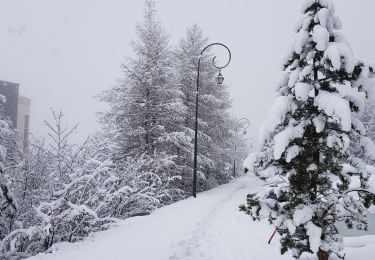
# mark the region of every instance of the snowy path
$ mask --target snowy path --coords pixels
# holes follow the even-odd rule
[[[247,193],[256,191],[261,186],[261,182],[251,177],[242,177],[226,185],[221,186],[213,190],[198,194],[197,199],[190,198],[158,210],[149,216],[132,218],[120,222],[118,226],[110,230],[98,233],[82,242],[74,244],[63,244],[58,246],[58,250],[51,254],[41,255],[31,258],[33,260],[180,260],[245,260],[292,259],[290,253],[280,257],[277,238],[268,246],[267,240],[273,229],[265,223],[252,222],[249,217],[238,211],[238,205],[244,202]],[[365,237],[360,239],[356,238],[350,243],[352,247],[348,249],[348,256],[345,260],[356,260],[355,255],[365,252],[367,256],[375,255],[375,239],[371,237]],[[360,260],[369,260],[373,258],[363,258],[363,254]]]

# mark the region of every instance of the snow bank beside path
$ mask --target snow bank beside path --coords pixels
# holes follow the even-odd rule
[[[273,230],[267,223],[254,222],[246,215],[238,210],[238,206],[245,202],[246,194],[250,192],[255,192],[263,185],[257,178],[246,176],[210,191],[199,193],[197,199],[190,198],[157,210],[149,216],[131,218],[118,223],[118,226],[109,230],[97,233],[81,242],[73,244],[64,243],[56,246],[56,250],[49,254],[39,254],[29,260],[142,260],[148,259],[153,260],[245,260],[274,260],[293,259],[289,253],[281,257],[279,250],[278,236],[268,246],[267,241]],[[345,245],[347,249],[347,260],[371,260],[375,252],[375,236],[345,239]],[[313,256],[304,259],[315,259]]]
[[[344,244],[346,256],[345,255],[345,260],[373,260],[375,257],[374,258],[375,250],[375,236],[364,236],[360,237],[352,237],[344,238]],[[331,257],[333,258],[329,260],[340,260],[340,259],[336,257]]]

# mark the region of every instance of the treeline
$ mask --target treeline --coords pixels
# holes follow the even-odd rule
[[[11,129],[9,121],[2,115],[0,121],[0,259],[17,259],[52,250],[55,243],[78,241],[92,232],[105,229],[118,219],[148,214],[157,208],[190,196],[192,188],[195,110],[195,92],[197,73],[197,61],[201,51],[209,42],[197,25],[188,28],[186,35],[176,46],[171,47],[168,35],[156,17],[154,1],[146,0],[144,21],[136,26],[137,39],[132,42],[133,56],[122,63],[123,77],[115,86],[100,95],[100,101],[108,103],[108,109],[100,113],[101,130],[81,144],[71,144],[70,138],[78,126],[70,128],[65,125],[63,112],[52,111],[52,122],[44,122],[49,132],[46,139],[32,138],[28,147],[24,152],[19,151],[14,140],[16,133]],[[237,120],[230,114],[231,102],[226,85],[217,86],[215,82],[216,71],[213,67],[211,54],[203,55],[200,73],[200,90],[198,170],[198,191],[207,190],[229,181],[241,171],[240,166],[235,172],[232,164],[235,157],[239,165],[248,152],[246,142],[236,130]]]

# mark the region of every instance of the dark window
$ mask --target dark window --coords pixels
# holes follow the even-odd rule
[[[29,115],[25,115],[24,122],[24,136],[23,145],[24,149],[28,146],[28,142],[29,130]]]

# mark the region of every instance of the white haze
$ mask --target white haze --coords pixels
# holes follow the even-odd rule
[[[129,44],[130,40],[135,38],[135,24],[142,20],[143,0],[125,0],[1,0],[0,5],[0,80],[21,83],[21,94],[32,99],[31,130],[36,135],[44,135],[43,120],[50,118],[49,108],[63,109],[70,125],[80,122],[79,131],[76,140],[81,140],[98,128],[95,113],[106,108],[93,97],[116,83],[116,79],[121,77],[120,63],[124,61],[124,57],[132,55]],[[260,125],[265,118],[274,96],[274,90],[279,80],[281,63],[293,42],[294,28],[300,16],[301,0],[173,0],[158,0],[157,5],[159,17],[171,37],[171,44],[175,43],[184,35],[187,26],[197,23],[212,42],[221,42],[227,44],[232,51],[233,59],[231,64],[223,73],[230,88],[234,106],[233,113],[240,117],[247,117],[251,120],[250,135],[256,137]],[[375,0],[336,0],[336,12],[343,22],[343,31],[358,58],[375,61],[375,38],[372,30],[375,26]]]

